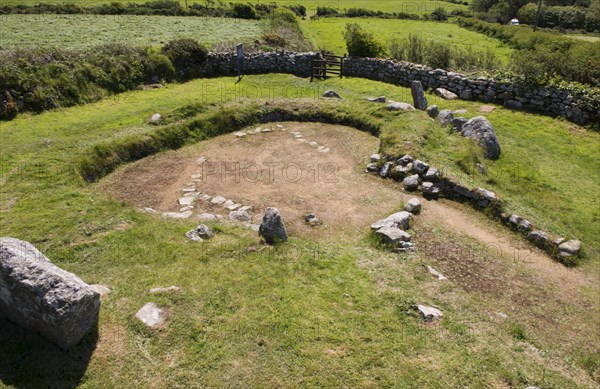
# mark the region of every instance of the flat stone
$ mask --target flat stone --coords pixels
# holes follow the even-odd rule
[[[436,277],[437,277],[437,279],[441,281],[446,280],[448,279],[443,275],[430,266],[428,265],[427,264],[427,269],[429,273]]]
[[[371,102],[380,103],[386,103],[387,101],[387,100],[386,96],[380,96],[378,97],[369,97],[365,99],[369,101]]]
[[[247,206],[241,206],[238,210],[238,211],[242,211],[249,212],[252,210],[252,206],[245,205]]]
[[[60,347],[65,350],[79,343],[97,322],[101,300],[99,293],[75,275],[52,264],[48,258],[34,247],[31,243],[10,237],[1,237],[0,242],[0,316],[9,320],[23,328],[39,333]]]
[[[261,131],[264,133],[268,133],[271,132],[271,129],[269,128],[265,128]]]
[[[190,187],[192,188],[184,188],[183,187],[182,192],[190,193],[188,192],[195,192],[196,190],[196,188],[194,187]]]
[[[249,222],[251,221],[251,217],[248,212],[244,211],[231,211],[228,216],[230,220],[233,220],[241,222]]]
[[[443,315],[442,311],[438,308],[419,304],[417,307],[418,312],[419,312],[424,320],[424,321],[428,322],[437,321],[441,319]]]
[[[147,302],[134,316],[148,327],[152,329],[160,328],[165,324],[168,317],[168,313],[164,310],[159,308],[155,303]]]
[[[542,249],[546,249],[549,245],[549,241],[548,237],[545,232],[539,230],[535,230],[530,232],[527,236],[528,240],[530,240],[533,244]]]
[[[155,122],[159,121],[162,117],[159,113],[156,113],[152,115],[150,119],[151,122]]]
[[[422,185],[422,193],[425,195],[436,196],[440,194],[441,188],[437,184],[430,182],[423,182]]]
[[[215,220],[222,219],[222,216],[220,215],[208,213],[202,213],[197,216],[199,220]]]
[[[390,220],[394,222],[396,226],[404,230],[405,230],[409,229],[411,220],[413,219],[413,215],[410,213],[406,211],[402,211],[391,214],[386,219],[386,220]]]
[[[185,206],[179,209],[179,212],[183,212],[190,211],[194,209],[194,206],[190,206],[192,205],[188,206]]]
[[[319,148],[318,151],[324,153],[328,153],[330,150],[330,148],[326,147],[324,148]]]
[[[215,196],[209,201],[213,204],[221,204],[225,203],[227,199],[221,196]]]
[[[458,99],[458,95],[446,89],[442,88],[436,88],[434,91],[435,94],[440,97],[447,100],[453,100]]]
[[[247,133],[246,133],[242,131],[236,131],[238,132],[234,132],[233,135],[239,138],[247,136]]]
[[[314,147],[318,146],[318,143],[314,141],[310,141],[309,143],[308,141],[308,144]]]
[[[181,291],[181,288],[177,286],[170,286],[168,287],[163,287],[153,288],[148,291],[152,294],[168,293],[177,292]]]
[[[152,208],[148,207],[144,207],[141,212],[155,214],[159,212],[157,211]]]
[[[494,106],[487,105],[483,105],[479,107],[479,112],[484,113],[490,113],[495,110],[496,107]]]
[[[339,94],[332,90],[326,90],[328,91],[324,92],[322,96],[328,98],[336,98],[341,99],[341,97]]]
[[[413,106],[407,103],[401,102],[395,102],[386,106],[386,109],[390,111],[414,111],[415,109]]]
[[[235,204],[235,202],[229,199],[225,201],[222,205],[226,208]]]
[[[230,205],[226,207],[228,210],[232,211],[237,209],[240,208],[241,205],[236,203],[231,205]]]
[[[382,237],[385,244],[387,244],[393,247],[398,247],[400,244],[400,242],[408,242],[411,240],[411,236],[405,231],[397,227],[382,227],[375,232],[377,235]]]
[[[418,160],[415,160],[411,163],[413,163],[413,172],[420,175],[426,173],[429,168],[429,165],[426,163],[422,161]]]
[[[185,211],[183,212],[166,212],[162,214],[164,217],[178,219],[184,219],[188,218],[192,215],[192,211]]]
[[[396,227],[397,225],[395,221],[385,218],[380,220],[379,220],[372,224],[371,224],[370,228],[374,230],[379,230],[380,228],[387,227]]]
[[[195,228],[187,232],[185,235],[187,238],[196,241],[201,241],[205,239],[209,239],[213,237],[214,235],[214,231],[209,227],[204,224],[200,224]]]
[[[295,136],[293,137],[297,138],[301,138],[304,136],[301,134],[297,133],[293,135]]]
[[[413,161],[413,157],[412,156],[407,154],[397,160],[397,163],[402,166],[406,166]]]
[[[435,182],[435,181],[439,180],[439,179],[441,175],[438,169],[434,168],[429,168],[422,176],[425,181]]]
[[[184,206],[189,206],[193,204],[195,200],[195,198],[190,196],[188,197],[183,197],[178,200],[179,205]]]

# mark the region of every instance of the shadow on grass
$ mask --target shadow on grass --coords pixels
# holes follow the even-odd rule
[[[0,318],[0,384],[10,385],[19,388],[75,388],[80,384],[98,341],[98,331],[97,324],[84,338],[78,345],[73,347],[69,351],[64,351],[57,346],[36,334],[21,328],[6,320]]]

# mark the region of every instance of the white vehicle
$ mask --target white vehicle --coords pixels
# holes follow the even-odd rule
[[[515,19],[510,20],[509,25],[515,26],[519,26],[520,25],[519,21],[515,18]]]

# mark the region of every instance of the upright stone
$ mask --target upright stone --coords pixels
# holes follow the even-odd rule
[[[259,228],[259,235],[264,238],[267,243],[271,245],[281,242],[287,241],[287,232],[282,220],[281,215],[277,208],[268,207],[264,215],[262,222]]]
[[[0,240],[0,316],[32,331],[38,332],[65,350],[79,343],[97,322],[100,305],[100,294],[76,276],[54,265],[30,243],[15,238],[3,237]]]
[[[428,103],[424,92],[423,87],[420,81],[415,80],[411,82],[411,91],[413,99],[413,104],[416,109],[425,110],[427,109]]]

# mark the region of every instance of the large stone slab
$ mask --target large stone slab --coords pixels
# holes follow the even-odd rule
[[[93,327],[97,322],[100,304],[100,294],[75,275],[52,264],[49,259],[29,243],[15,238],[3,237],[0,240],[0,315],[26,329],[37,332],[65,350],[77,344]]]
[[[491,123],[483,116],[477,116],[464,123],[461,130],[461,135],[475,140],[484,151],[484,156],[489,159],[498,159],[501,152],[501,148],[498,139]]]

